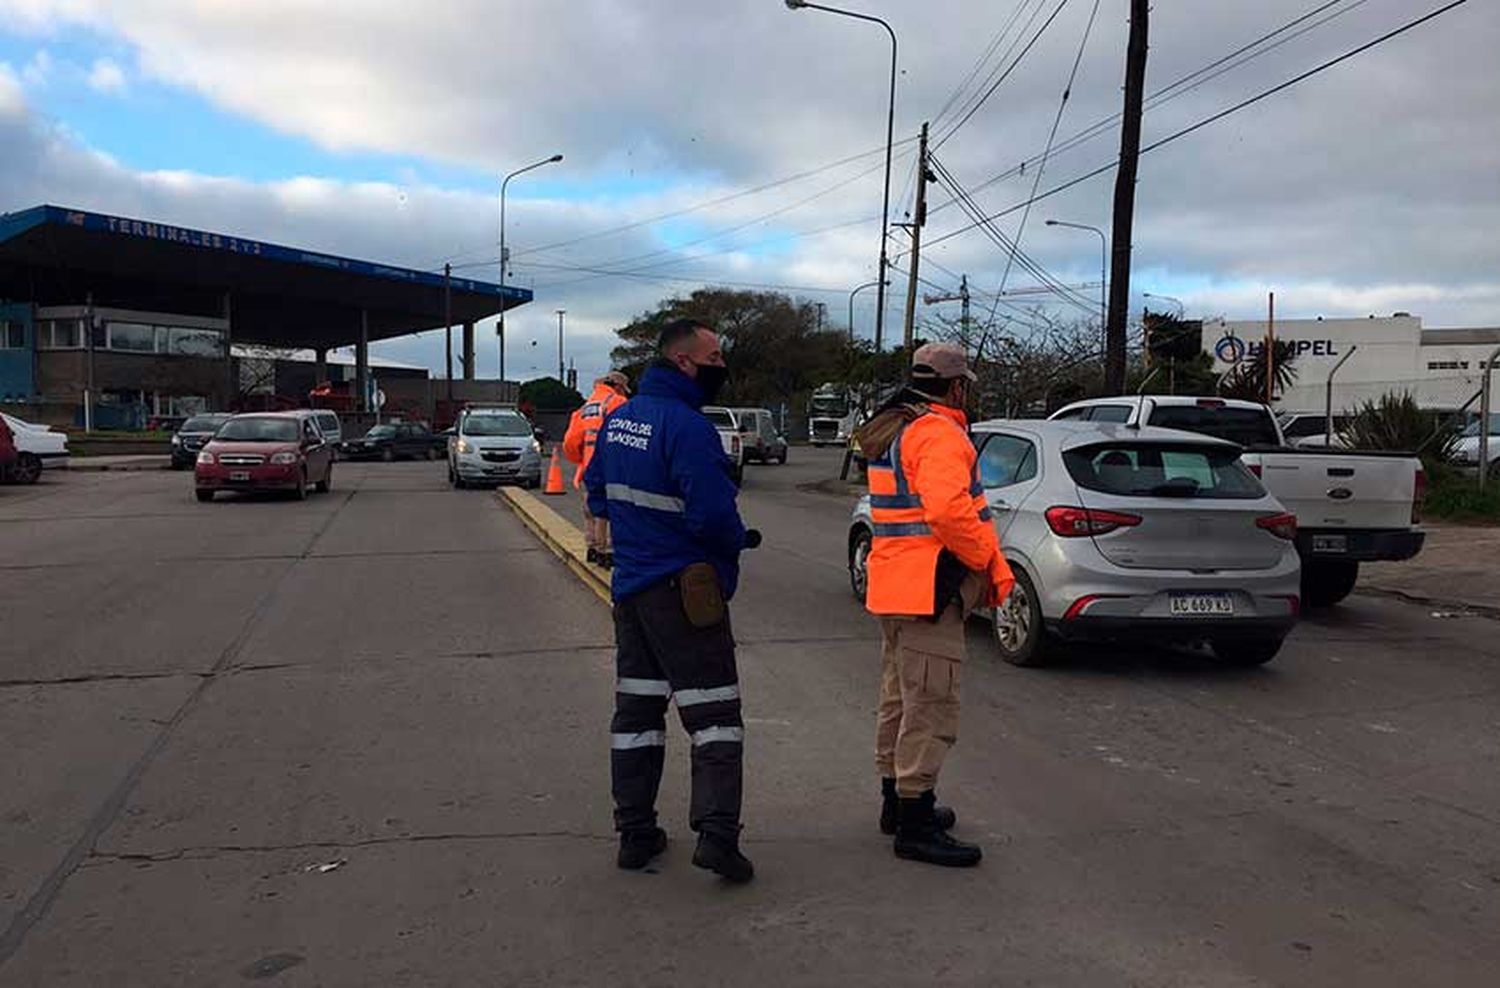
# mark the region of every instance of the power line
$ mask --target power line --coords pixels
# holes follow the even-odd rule
[[[1447,4],[1300,74],[1141,148],[1142,155],[1160,148],[1275,94],[1283,91],[1379,45],[1391,40],[1437,17],[1465,4],[1469,0],[1453,0]],[[991,222],[1113,170],[1119,164],[1116,160],[1101,166],[1001,211],[982,218],[984,222]],[[929,246],[951,239],[980,226],[982,221],[975,221],[929,241]]]
[[[960,129],[966,124],[1011,74],[1040,39],[1066,6],[1069,0],[1060,0],[1059,4],[1022,50],[1005,70],[984,93],[943,136],[936,141],[933,147],[934,151],[940,148]]]
[[[1364,5],[1369,0],[1356,0],[1348,6],[1287,35],[1273,44],[1260,48],[1265,42],[1285,33],[1334,6],[1348,2],[1348,0],[1327,0],[1321,5],[1231,52],[1159,89],[1146,98],[1146,108],[1154,109],[1196,90],[1231,71],[1268,54],[1306,34]],[[1111,131],[1123,117],[1117,112],[1072,135],[1054,149],[1054,154],[1065,153]],[[1037,155],[972,187],[971,192],[977,194],[1004,180],[1023,174],[1041,160],[1041,155]],[[938,212],[954,204],[951,200],[932,207],[930,213]]]
[[[959,103],[960,98],[997,50],[1031,0],[1021,0],[1010,17],[994,37],[966,76],[958,85],[933,118],[933,127],[940,127],[943,119],[954,106]]]

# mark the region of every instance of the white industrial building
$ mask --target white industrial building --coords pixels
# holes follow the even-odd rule
[[[1322,411],[1325,403],[1325,385],[1336,364],[1347,356],[1334,378],[1334,408],[1337,413],[1390,392],[1408,392],[1425,408],[1451,410],[1466,406],[1476,411],[1485,361],[1500,348],[1500,327],[1456,329],[1423,329],[1420,317],[1400,312],[1388,317],[1275,320],[1275,338],[1298,343],[1297,380],[1275,404],[1284,411]],[[1263,359],[1268,320],[1227,321],[1223,319],[1203,322],[1203,348],[1214,358],[1216,371],[1227,371],[1236,361]],[[1492,404],[1500,409],[1500,373],[1492,373]]]

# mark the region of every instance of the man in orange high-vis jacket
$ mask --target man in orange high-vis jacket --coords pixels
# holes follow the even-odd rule
[[[576,490],[582,489],[584,473],[594,453],[605,419],[627,400],[629,393],[628,378],[620,371],[611,371],[595,381],[593,391],[585,403],[572,414],[563,445],[564,456],[577,465],[573,482]],[[582,498],[588,561],[610,567],[613,561],[607,520],[589,515],[586,498]]]
[[[881,620],[883,673],[877,725],[876,760],[882,783],[881,831],[895,835],[894,850],[899,857],[954,867],[973,866],[982,858],[980,847],[954,839],[948,832],[955,822],[953,810],[937,805],[934,789],[944,758],[958,737],[960,666],[965,654],[964,622],[968,613],[981,606],[998,606],[1015,583],[1001,550],[978,479],[976,455],[963,406],[974,377],[958,344],[933,343],[915,351],[909,385],[861,429],[858,438],[867,457],[873,538],[868,564],[867,608]]]

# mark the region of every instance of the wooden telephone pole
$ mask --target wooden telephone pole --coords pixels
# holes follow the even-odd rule
[[[1126,325],[1129,306],[1133,218],[1139,154],[1148,43],[1149,0],[1131,0],[1131,15],[1127,59],[1121,145],[1114,195],[1112,240],[1113,247],[1106,335],[1105,384],[1108,393],[1117,394],[1124,391],[1126,364]]]
[[[908,352],[912,349],[914,338],[914,323],[920,260],[921,232],[926,220],[926,188],[932,177],[928,164],[928,140],[929,124],[924,122],[921,129],[919,149],[919,161],[915,211],[911,225],[911,236],[912,242],[909,281],[904,320],[904,346]]]

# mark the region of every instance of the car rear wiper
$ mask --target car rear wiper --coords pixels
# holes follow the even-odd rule
[[[1200,489],[1199,483],[1191,478],[1174,478],[1173,480],[1157,485],[1143,492],[1152,496],[1167,497],[1195,497]]]

